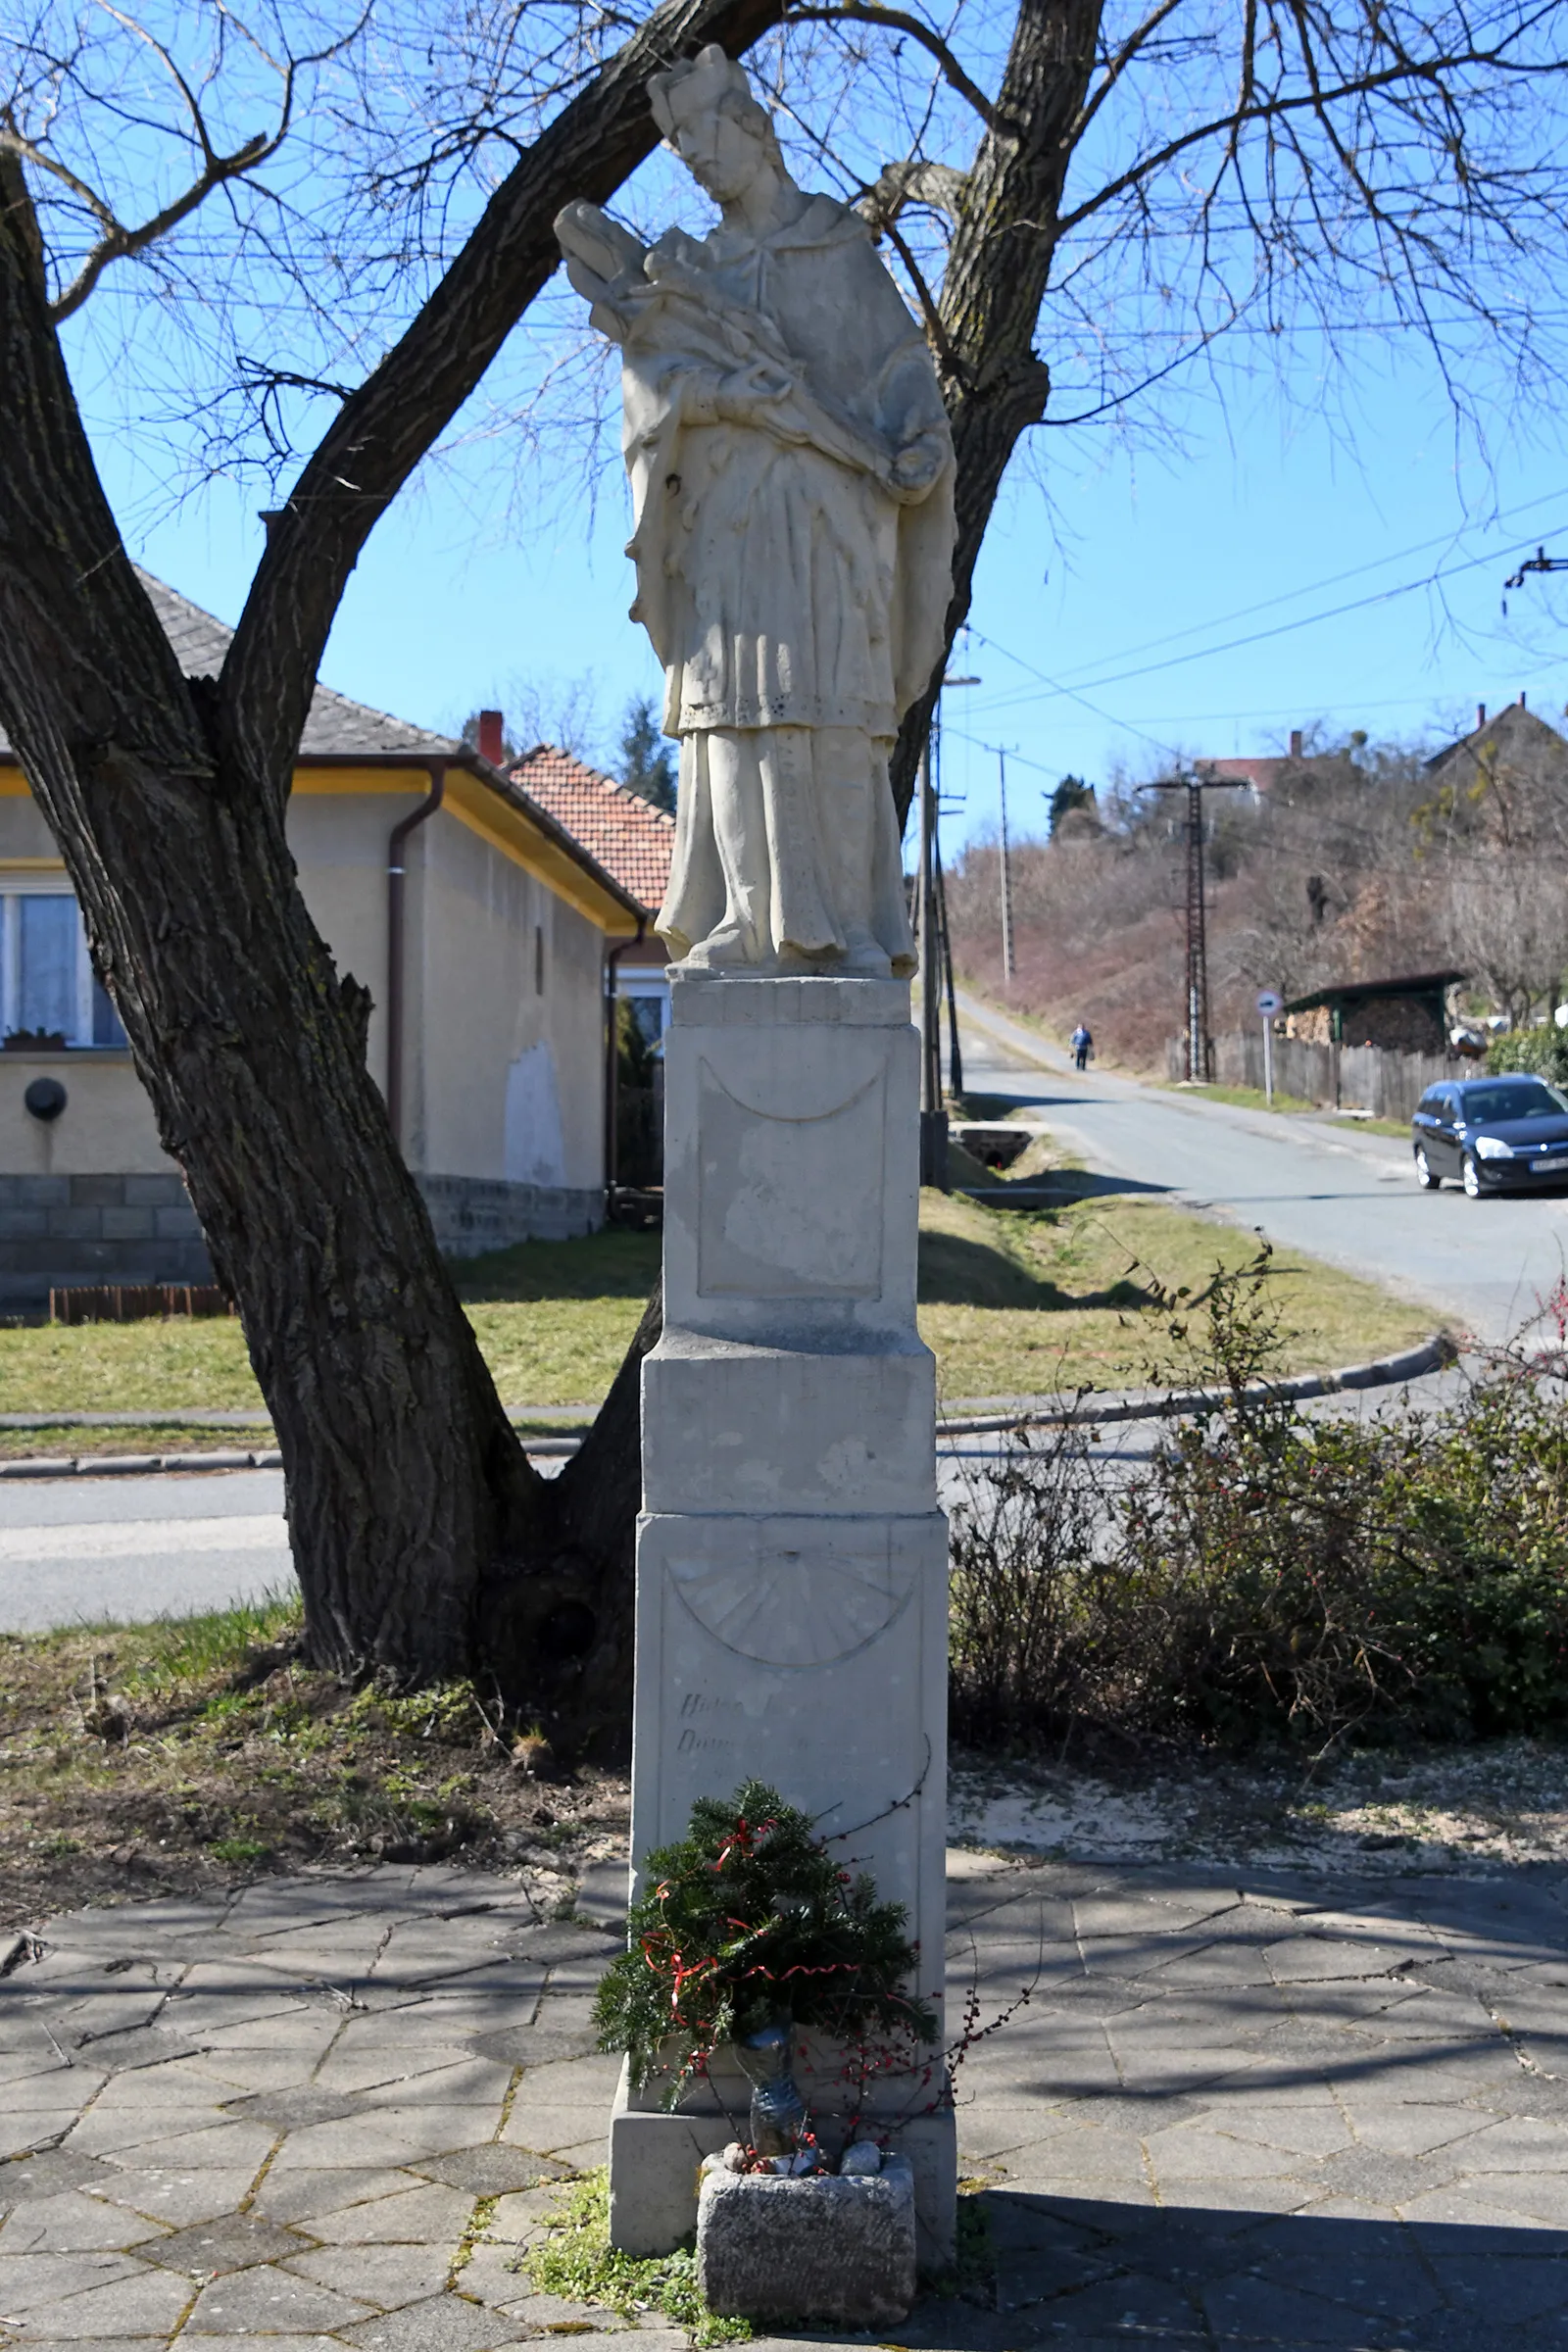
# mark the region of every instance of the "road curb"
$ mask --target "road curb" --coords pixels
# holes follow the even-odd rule
[[[937,1423],[938,1438],[1004,1432],[1019,1427],[1061,1427],[1179,1417],[1225,1407],[1236,1400],[1230,1388],[1201,1388],[1082,1399],[1070,1405],[986,1417],[943,1419]],[[1248,1384],[1240,1393],[1246,1403],[1292,1401],[1398,1385],[1442,1369],[1457,1359],[1458,1350],[1446,1333],[1439,1332],[1418,1347],[1396,1356],[1345,1367],[1339,1370]]]

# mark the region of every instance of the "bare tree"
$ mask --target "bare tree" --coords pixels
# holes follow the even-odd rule
[[[225,0],[163,0],[156,24],[105,1],[34,0],[35,16],[2,35],[10,88],[0,99],[0,710],[81,900],[93,955],[244,1324],[288,1467],[292,1536],[316,1657],[431,1676],[480,1662],[569,1736],[621,1720],[628,1682],[637,1360],[659,1328],[656,1304],[576,1463],[549,1487],[529,1471],[502,1412],[364,1065],[365,993],[337,974],[300,898],[282,828],[290,775],[323,645],[352,567],[378,516],[463,416],[556,268],[551,220],[568,196],[609,201],[655,147],[647,74],[705,40],[760,53],[774,104],[889,240],[938,357],[958,453],[957,628],[1002,480],[1031,427],[1133,411],[1176,366],[1250,335],[1362,326],[1423,333],[1465,403],[1456,356],[1471,321],[1518,377],[1556,364],[1533,297],[1560,247],[1565,178],[1557,112],[1561,12],[1521,0],[1416,7],[1366,0],[1019,0],[1010,19],[960,5],[945,20],[872,0],[661,0],[656,8],[398,1],[269,0],[247,21]],[[104,496],[63,343],[95,318],[194,465],[232,465],[249,451],[282,483],[276,515],[220,679],[185,682],[136,578]],[[906,806],[930,699],[906,724],[894,770]],[[116,286],[157,294],[155,336]],[[162,340],[180,319],[188,336],[178,365]]]

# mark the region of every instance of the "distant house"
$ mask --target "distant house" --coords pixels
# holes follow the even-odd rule
[[[1485,706],[1479,706],[1477,727],[1425,761],[1426,771],[1435,783],[1463,791],[1485,781],[1568,790],[1568,740],[1528,709],[1522,698],[1488,716]]]
[[[1353,1047],[1372,1045],[1396,1052],[1440,1054],[1447,1051],[1446,990],[1466,976],[1457,970],[1328,986],[1284,1005],[1287,1038]]]
[[[475,751],[318,687],[296,762],[287,824],[304,897],[342,972],[353,972],[373,994],[367,1055],[444,1249],[455,1254],[595,1227],[605,1212],[607,963],[646,923],[646,905],[549,806]],[[92,976],[81,922],[59,857],[13,751],[0,744],[0,1289],[20,1303],[68,1283],[201,1281],[210,1268],[178,1170],[164,1152],[112,1006]],[[142,578],[187,675],[217,674],[231,632],[146,574]],[[47,1120],[26,1108],[28,1085],[43,1076],[65,1086],[66,1107]]]
[[[1303,730],[1291,730],[1288,754],[1253,757],[1236,756],[1196,760],[1196,771],[1218,780],[1249,784],[1255,798],[1287,788],[1294,782],[1301,782],[1345,773],[1348,762],[1342,753],[1306,754],[1303,749]]]

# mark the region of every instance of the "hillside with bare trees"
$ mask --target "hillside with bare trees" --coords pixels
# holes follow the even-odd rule
[[[1246,788],[1205,796],[1210,1027],[1215,1034],[1251,1024],[1256,990],[1271,985],[1290,1000],[1324,986],[1449,967],[1464,969],[1477,1009],[1494,1009],[1522,1024],[1559,1002],[1568,965],[1568,742],[1521,705],[1511,705],[1457,743],[1434,750],[1308,737],[1298,755],[1254,762],[1215,761],[1214,773],[1250,767]],[[1184,795],[1141,790],[1160,772],[1121,777],[1092,802],[1065,808],[1051,838],[1013,843],[1010,856],[1015,972],[1010,986],[1003,982],[999,847],[993,839],[969,845],[947,876],[955,962],[960,977],[1065,1031],[1086,1018],[1103,1054],[1135,1068],[1162,1067],[1164,1040],[1184,1026],[1185,920]]]

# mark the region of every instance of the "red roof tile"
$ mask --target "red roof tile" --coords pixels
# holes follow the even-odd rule
[[[563,827],[652,915],[658,911],[667,889],[674,839],[674,819],[620,784],[555,747],[540,745],[510,771],[514,784]]]

